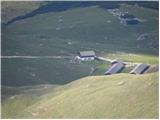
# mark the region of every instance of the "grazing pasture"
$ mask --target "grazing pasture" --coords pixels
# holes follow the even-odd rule
[[[15,3],[7,1],[2,3],[2,21],[1,40],[2,56],[6,56],[1,59],[2,63],[2,111],[2,118],[158,118],[158,69],[153,67],[147,74],[141,75],[134,75],[126,74],[135,66],[129,66],[121,71],[124,73],[108,76],[101,76],[111,65],[109,62],[98,60],[83,62],[74,62],[74,57],[77,56],[79,51],[94,51],[98,57],[102,57],[106,59],[120,59],[125,62],[150,64],[152,66],[158,66],[159,62],[158,57],[159,49],[158,34],[158,12],[156,4],[154,10],[153,4],[148,3],[136,5],[126,3],[113,5],[110,1],[113,6],[108,6],[106,1],[92,5],[87,5],[90,3],[80,2],[80,6],[69,9],[51,11],[48,9],[54,7],[52,2],[42,2],[33,3],[25,2]],[[116,9],[121,12],[129,14],[139,20],[139,24],[131,25],[123,24],[119,18],[110,13],[109,8]],[[12,58],[12,56],[30,56],[25,58]],[[61,2],[57,5],[64,5],[64,8],[68,8]],[[34,14],[37,12],[42,14]],[[15,8],[12,12],[12,7]],[[52,57],[54,56],[61,56],[59,57]],[[43,11],[44,9],[49,12]],[[152,71],[155,73],[150,73]]]
[[[156,72],[142,75],[122,74],[117,74],[109,76],[92,76],[83,78],[72,82],[66,85],[58,86],[49,86],[45,85],[41,86],[34,86],[23,88],[16,88],[22,91],[17,95],[13,95],[7,100],[2,105],[2,118],[63,118],[122,118],[139,118],[137,119],[143,118],[158,119],[158,73]],[[41,96],[35,96],[38,94]]]

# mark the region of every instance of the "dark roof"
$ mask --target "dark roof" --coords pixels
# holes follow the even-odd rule
[[[93,51],[80,51],[80,56],[83,57],[92,56],[96,56],[95,52]]]
[[[124,64],[120,62],[114,64],[104,73],[105,75],[118,73],[118,72],[124,68]]]
[[[149,68],[149,65],[145,64],[140,64],[138,65],[129,73],[134,74],[140,74],[145,73],[143,72]]]
[[[124,64],[122,60],[120,60],[114,59],[116,60],[112,60],[111,63],[111,64],[120,63],[120,62]]]

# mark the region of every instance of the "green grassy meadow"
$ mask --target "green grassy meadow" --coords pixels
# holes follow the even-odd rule
[[[12,19],[18,16],[23,15],[30,12],[31,11],[38,8],[39,7],[44,4],[46,4],[46,2],[40,1],[35,2],[33,1],[29,1],[21,2],[17,1],[11,2],[1,1],[1,8],[2,6],[1,11],[2,11],[1,14],[2,12],[1,22],[3,23],[7,22]]]
[[[33,17],[18,21],[10,25],[3,29],[2,34],[2,39],[4,36],[6,40],[3,46],[9,49],[2,49],[2,55],[15,55],[17,51],[18,55],[60,55],[76,54],[80,50],[91,50],[89,49],[95,50],[99,53],[103,52],[103,51],[107,54],[117,52],[117,51],[126,53],[151,54],[158,55],[157,50],[147,47],[147,43],[143,43],[144,47],[137,48],[137,44],[138,44],[137,40],[138,36],[144,33],[158,33],[157,24],[158,26],[158,12],[154,10],[145,8],[143,8],[148,10],[142,10],[139,8],[132,8],[138,10],[142,12],[142,14],[147,11],[147,15],[145,17],[144,15],[139,18],[148,20],[135,26],[125,26],[119,23],[119,20],[105,9],[94,6],[90,7],[82,8],[77,8],[60,12],[52,12],[44,14],[37,15]],[[131,8],[130,13],[134,13],[136,17],[139,13],[135,14]],[[120,9],[127,11],[125,6]],[[67,45],[67,42],[71,42],[73,45]],[[107,19],[111,21],[111,23],[107,23]],[[56,30],[57,27],[60,27],[61,30]],[[59,22],[59,18],[63,20],[62,22]],[[8,45],[12,40],[14,43]],[[150,15],[154,15],[154,17],[150,17]],[[14,48],[18,45],[19,47]],[[4,34],[7,33],[7,36]]]
[[[5,76],[4,81],[2,81],[2,85],[15,86],[35,85],[38,84],[65,84],[74,80],[78,78],[76,77],[82,78],[80,77],[88,76],[90,72],[90,66],[81,64],[77,64],[71,63],[67,60],[62,60],[56,59],[58,60],[46,59],[20,59],[16,58],[18,59],[2,59],[2,76]],[[19,74],[17,76],[17,72],[21,74]],[[65,76],[66,74],[67,76],[67,77]]]
[[[158,12],[155,10],[133,6],[122,5],[120,8],[121,11],[128,11],[141,19],[147,20],[134,26],[125,26],[119,22],[118,18],[109,13],[106,9],[103,9],[97,6],[93,6],[84,8],[77,8],[64,11],[60,12],[53,12],[42,14],[37,15],[29,18],[18,21],[7,26],[2,26],[2,55],[7,56],[49,56],[68,56],[75,57],[79,51],[88,50],[95,50],[97,56],[100,56],[113,59],[121,59],[125,61],[143,63],[154,64],[158,64],[158,50],[148,47],[147,44],[148,42],[143,41],[143,47],[137,48],[137,39],[141,34],[146,33],[153,33],[158,32],[157,26],[158,24],[157,17],[158,19]],[[50,83],[59,84],[66,83],[71,81],[89,75],[91,67],[98,68],[94,75],[102,75],[107,69],[110,66],[109,63],[95,61],[92,65],[89,63],[74,64],[70,63],[70,60],[63,59],[59,60],[53,59],[43,60],[45,59],[35,60],[15,59],[11,60],[4,59],[2,62],[2,77],[7,78],[1,84],[8,85],[24,85]],[[26,70],[27,64],[29,64],[29,66],[33,66],[32,70]],[[34,76],[30,75],[30,71],[38,75]],[[17,75],[16,69],[23,74]],[[135,9],[141,11],[136,13]],[[60,30],[55,29],[59,26]],[[150,15],[153,15],[152,19],[151,20]],[[106,22],[110,19],[110,23]],[[64,75],[68,72],[67,76]],[[68,44],[69,41],[72,44]],[[147,15],[145,14],[147,10]],[[140,14],[145,13],[142,15]]]
[[[47,93],[44,92],[42,95],[35,97],[30,96],[38,90],[36,86],[30,89],[33,93],[28,95],[23,93],[23,89],[21,94],[17,95],[14,99],[9,98],[2,106],[2,117],[5,118],[158,118],[158,72],[142,75],[131,75],[124,73],[125,74],[120,74],[109,76],[95,76],[87,77],[77,80],[66,85],[60,86],[51,87],[46,85]],[[45,88],[42,85],[41,88]]]
[[[149,73],[142,75],[131,75],[127,73],[133,68],[133,66],[126,68],[119,74],[107,76],[103,76],[104,72],[112,65],[108,62],[99,60],[77,63],[73,62],[73,58],[78,55],[79,51],[95,50],[97,56],[112,59],[120,59],[126,62],[141,63],[146,63],[152,66],[158,66],[159,63],[158,48],[153,46],[158,44],[158,10],[141,7],[134,5],[129,5],[123,4],[118,9],[123,12],[127,12],[144,21],[134,25],[127,25],[121,24],[119,19],[111,14],[108,10],[98,6],[82,7],[55,12],[47,12],[43,14],[38,14],[32,17],[16,21],[6,26],[2,24],[1,35],[2,41],[2,56],[67,56],[72,57],[67,59],[45,58],[38,59],[14,58],[1,58],[2,82],[2,118],[158,118],[158,71],[153,73]],[[17,3],[20,7],[15,10],[15,16],[23,15],[35,9],[43,4],[47,4],[46,2],[28,3],[19,2],[22,4]],[[8,4],[9,8],[15,8],[16,3],[12,4],[12,2],[3,2],[4,9],[2,18],[2,23],[3,23],[13,18],[11,10],[4,6]],[[142,36],[147,34],[147,37],[141,40],[137,40]],[[91,74],[90,74],[93,68],[95,71]],[[9,16],[4,17],[5,14]],[[23,10],[19,12],[22,8]]]

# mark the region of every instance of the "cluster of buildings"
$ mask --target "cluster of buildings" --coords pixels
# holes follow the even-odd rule
[[[111,67],[108,69],[107,70],[104,74],[107,75],[115,74],[120,72],[124,69],[126,64],[122,61],[120,60],[114,60],[112,61],[111,62]],[[79,54],[79,56],[76,56],[76,60],[81,61],[90,61],[94,60],[98,58],[95,53],[94,51],[80,51]],[[149,67],[149,65],[147,64],[141,63],[143,64],[139,64],[128,73],[132,74],[143,74]]]
[[[124,69],[126,64],[121,61],[117,60],[115,60],[112,62],[112,66],[103,74],[108,75],[115,74],[120,72]],[[149,65],[147,64],[142,63],[140,64],[139,64],[132,69],[129,73],[132,74],[143,74],[149,67]]]

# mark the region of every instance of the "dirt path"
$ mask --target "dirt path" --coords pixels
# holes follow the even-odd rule
[[[54,59],[64,59],[68,58],[69,59],[74,57],[70,56],[1,56],[1,58],[20,58],[33,59],[43,59],[47,58]]]
[[[127,67],[132,66],[139,64],[141,63],[131,62],[122,62],[125,63]],[[109,62],[111,62],[115,59],[106,58],[102,57],[98,57],[98,59],[103,60]]]
[[[1,56],[2,60],[4,58],[15,58],[30,59],[74,59],[74,56]],[[106,58],[102,57],[98,57],[98,59],[109,62],[111,62],[115,59]],[[133,66],[138,64],[140,63],[130,62],[123,62],[128,66]]]

